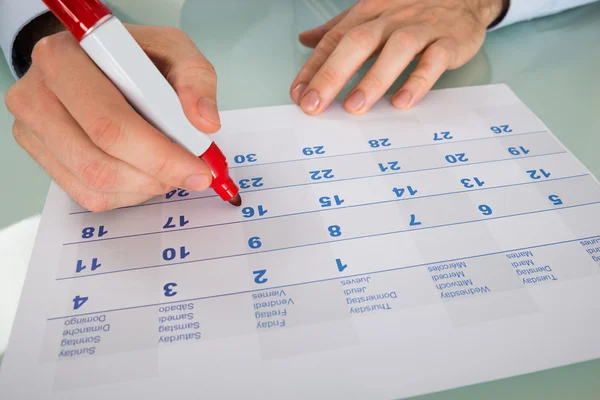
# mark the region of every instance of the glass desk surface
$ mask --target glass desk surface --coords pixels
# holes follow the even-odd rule
[[[555,16],[515,25],[489,33],[483,48],[472,61],[460,69],[446,73],[434,88],[456,87],[494,83],[507,83],[559,138],[596,176],[600,176],[600,40],[600,2]],[[288,92],[291,82],[311,51],[302,47],[296,38],[299,32],[321,24],[352,4],[352,0],[218,0],[147,0],[142,3],[137,0],[108,0],[109,4],[125,22],[144,24],[177,26],[187,32],[218,72],[218,102],[220,110],[291,104]],[[600,359],[575,365],[419,397],[423,400],[480,399],[597,399],[600,393]],[[0,229],[28,217],[41,213],[50,181],[45,173],[14,141],[11,134],[13,119],[5,107],[0,106],[0,175],[0,184],[4,187],[0,212]],[[0,62],[0,97],[14,81],[5,64]],[[402,80],[402,76],[390,91],[394,92]],[[366,67],[349,84],[356,83]]]

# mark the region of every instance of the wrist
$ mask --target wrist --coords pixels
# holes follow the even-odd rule
[[[45,37],[64,31],[65,27],[52,13],[47,12],[34,19],[22,28],[15,39],[12,50],[12,60],[15,71],[18,77],[22,77],[28,70],[31,64],[31,56],[34,48],[38,41]]]

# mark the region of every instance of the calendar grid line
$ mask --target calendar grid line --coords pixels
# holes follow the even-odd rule
[[[600,238],[600,234],[587,237],[548,243],[532,246],[518,248],[494,252],[482,253],[470,256],[434,261],[436,262],[423,263],[369,272],[347,275],[343,275],[315,280],[255,289],[250,289],[245,291],[231,292],[208,296],[192,298],[160,303],[156,303],[105,310],[47,318],[47,321],[51,321],[97,314],[124,311],[143,308],[154,307],[193,301],[198,301],[211,299],[259,292],[307,285],[331,281],[354,278],[364,276],[429,266],[438,264],[462,261],[484,257],[540,248],[564,244],[593,239]]]
[[[246,223],[290,217],[309,214],[329,212],[337,210],[365,207],[377,205],[437,197],[450,196],[460,194],[512,187],[516,187],[537,184],[542,184],[552,182],[589,176],[589,174],[579,174],[577,175],[548,179],[541,181],[523,182],[511,184],[476,188],[450,192],[439,193],[427,195],[393,199],[374,202],[357,204],[323,209],[323,208],[312,210],[253,219],[247,219],[218,224],[211,224],[184,228],[156,231],[137,234],[120,236],[65,243],[63,246],[109,241],[128,238],[146,236],[177,232],[187,231]]]
[[[488,137],[476,138],[452,141],[443,141],[439,143],[431,143],[400,147],[381,148],[374,150],[369,150],[357,152],[338,154],[326,156],[307,157],[289,160],[285,160],[263,163],[253,163],[245,165],[235,165],[230,167],[230,169],[236,169],[252,167],[287,163],[300,162],[310,160],[324,159],[340,157],[374,153],[386,152],[396,150],[411,149],[436,146],[485,140],[506,138],[543,133],[548,133],[547,129],[539,131],[526,132],[513,134]]]
[[[241,194],[283,189],[294,187],[298,187],[314,185],[365,179],[369,179],[379,177],[400,175],[404,174],[446,169],[464,167],[474,165],[486,164],[513,160],[526,159],[549,156],[568,153],[565,151],[546,153],[535,155],[505,158],[499,159],[476,162],[469,162],[458,165],[452,165],[412,170],[404,170],[396,172],[383,173],[363,176],[338,179],[329,179],[325,181],[317,182],[309,182],[298,184],[288,185],[250,190],[240,190]],[[218,197],[217,195],[209,195],[211,196],[196,197],[188,199],[183,199],[164,201],[146,204],[142,204],[119,208],[122,209],[127,209],[166,204],[187,201],[199,200]],[[90,211],[77,212],[69,213],[69,215],[79,215],[92,213]]]
[[[558,207],[494,217],[484,218],[430,226],[386,232],[372,234],[338,239],[285,247],[266,250],[261,250],[250,252],[193,260],[164,264],[160,264],[134,268],[96,273],[88,275],[55,278],[55,281],[80,279],[103,275],[150,269],[159,268],[195,263],[207,262],[240,257],[277,252],[323,245],[327,245],[339,242],[344,242],[386,236],[417,231],[421,231],[469,224],[517,217],[576,208],[590,206],[600,204],[600,200],[592,202],[568,206]]]

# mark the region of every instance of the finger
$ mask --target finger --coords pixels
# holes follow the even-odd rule
[[[220,129],[220,118],[217,106],[217,77],[213,66],[203,55],[187,34],[176,28],[138,26],[134,25],[127,25],[128,30],[161,71],[177,92],[186,115],[192,124],[201,131],[207,133],[214,133]]]
[[[375,20],[361,25],[349,31],[334,51],[311,80],[300,100],[300,106],[306,114],[318,114],[328,107],[331,102],[352,76],[379,46],[383,39],[384,27],[379,21]]]
[[[13,127],[13,131],[15,139],[24,150],[43,167],[53,179],[60,186],[80,205],[88,210],[96,212],[100,212],[120,207],[130,206],[141,203],[151,198],[152,195],[132,193],[114,193],[96,192],[88,188],[82,183],[65,167],[53,155],[44,145],[41,141],[24,123],[17,121]]]
[[[119,91],[91,61],[71,36],[54,35],[41,40],[36,46],[33,54],[34,64],[40,66],[46,86],[53,92],[94,143],[109,155],[126,162],[148,175],[154,177],[160,181],[174,187],[182,187],[194,192],[204,190],[210,186],[212,176],[208,166],[192,154],[171,141],[148,123],[132,109]]]
[[[167,185],[143,173],[132,166],[105,153],[94,144],[55,96],[44,86],[41,73],[34,65],[23,79],[30,89],[24,95],[28,99],[23,99],[27,104],[27,114],[36,116],[28,119],[31,130],[42,142],[47,149],[80,181],[93,190],[105,192],[125,192],[155,195],[164,193],[170,189]]]
[[[412,61],[435,37],[435,33],[429,28],[424,28],[415,25],[395,31],[388,39],[375,63],[346,98],[344,104],[346,111],[356,114],[361,114],[367,112],[386,92]]]
[[[442,39],[434,43],[426,49],[415,69],[410,75],[392,99],[392,103],[396,108],[407,109],[413,106],[421,100],[453,62],[451,58],[453,53],[450,46],[450,42]]]
[[[347,32],[353,27],[370,20],[376,17],[376,14],[361,13],[356,10],[356,6],[351,8],[346,16],[335,26],[331,29],[322,37],[312,54],[301,69],[290,87],[290,95],[293,101],[299,105],[308,84],[333,52]]]
[[[324,24],[315,28],[300,33],[299,38],[300,42],[306,47],[315,48],[326,33],[328,32],[340,22],[343,20],[350,10],[350,7],[348,9],[339,14],[335,17],[331,19]]]

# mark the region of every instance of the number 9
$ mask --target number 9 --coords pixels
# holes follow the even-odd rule
[[[480,205],[478,208],[480,212],[484,215],[488,216],[492,214],[493,212],[491,208],[487,205]]]

